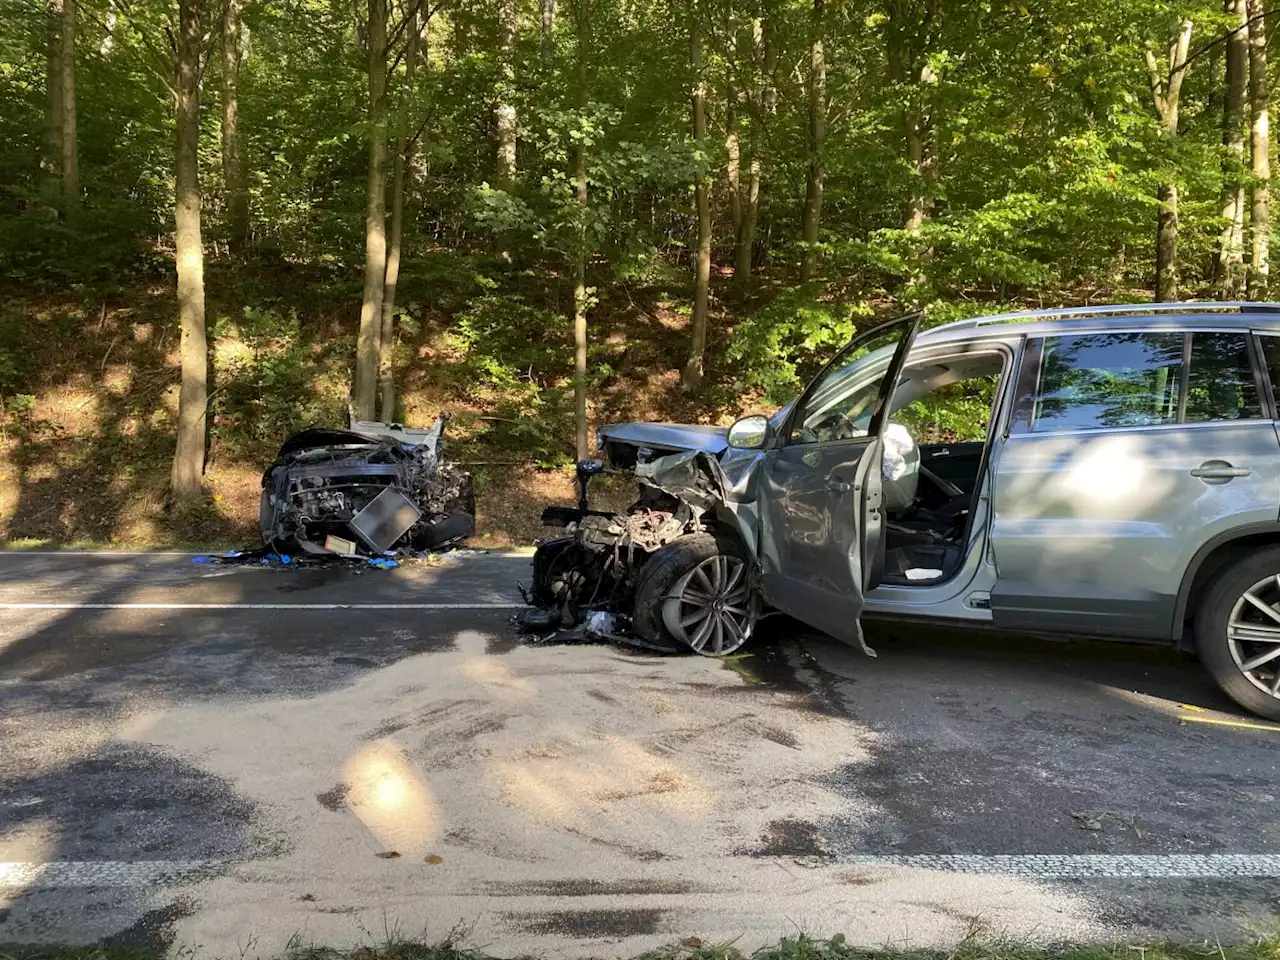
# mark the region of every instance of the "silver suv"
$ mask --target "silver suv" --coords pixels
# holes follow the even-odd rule
[[[665,610],[657,629],[703,652],[728,652],[749,638],[757,613],[756,599],[820,630],[864,646],[859,617],[986,625],[1025,633],[1085,635],[1194,644],[1204,665],[1231,699],[1259,715],[1280,720],[1280,304],[1186,303],[1067,309],[975,318],[919,332],[919,315],[896,320],[861,335],[835,357],[795,401],[772,416],[749,416],[727,428],[625,423],[600,430],[600,444],[616,464],[655,467],[690,449],[713,463],[724,504],[709,513],[720,531],[649,579],[662,581],[636,600],[638,625],[646,603]],[[741,601],[748,578],[753,585],[751,603]]]

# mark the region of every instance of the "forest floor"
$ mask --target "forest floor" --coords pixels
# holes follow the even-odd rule
[[[218,547],[255,542],[261,474],[286,436],[309,425],[344,426],[359,299],[350,277],[284,264],[233,267],[216,261],[208,264],[208,320],[211,332],[211,424],[204,504],[179,516],[166,508],[179,376],[177,313],[172,286],[164,276],[54,289],[0,288],[0,535],[12,546]],[[449,456],[473,470],[479,496],[478,547],[530,545],[542,532],[538,519],[543,506],[573,501],[569,324],[555,277],[537,279],[527,296],[483,296],[486,282],[452,263],[405,274],[399,299],[410,311],[397,343],[401,422],[426,427],[442,410],[451,413]],[[733,395],[720,361],[730,318],[718,305],[712,308],[707,385],[694,396],[680,389],[679,372],[687,347],[688,309],[663,288],[614,286],[591,311],[591,426],[637,419],[721,424],[764,404]],[[602,500],[623,505],[632,489],[630,481],[607,478],[597,486]]]

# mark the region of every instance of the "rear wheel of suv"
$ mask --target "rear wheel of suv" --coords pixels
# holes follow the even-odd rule
[[[1216,576],[1202,597],[1195,617],[1195,637],[1201,661],[1223,690],[1237,703],[1256,714],[1274,720],[1280,720],[1280,548],[1269,548],[1240,558]]]
[[[718,656],[734,653],[750,639],[758,616],[759,602],[753,587],[750,563],[741,547],[731,537],[702,532],[681,537],[656,551],[645,564],[636,588],[634,626],[641,638],[658,644],[675,641],[701,655]]]

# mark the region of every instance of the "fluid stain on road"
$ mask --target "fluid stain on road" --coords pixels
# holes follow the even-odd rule
[[[527,934],[538,936],[560,936],[578,939],[618,939],[657,933],[665,912],[660,909],[605,909],[549,912],[538,914],[516,914],[507,916],[506,921]]]

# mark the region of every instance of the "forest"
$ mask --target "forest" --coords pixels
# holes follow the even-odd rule
[[[424,426],[447,409],[452,456],[476,472],[483,544],[529,543],[540,506],[569,496],[569,462],[589,452],[595,426],[633,418],[719,423],[786,403],[820,364],[859,330],[906,310],[923,309],[928,324],[1015,307],[1155,300],[1268,298],[1270,153],[1268,37],[1277,29],[1265,0],[240,0],[0,0],[0,531],[10,543],[231,543],[255,531],[260,475],[284,437],[309,424],[345,425],[349,401],[357,415]],[[956,398],[956,435],[985,408]]]

